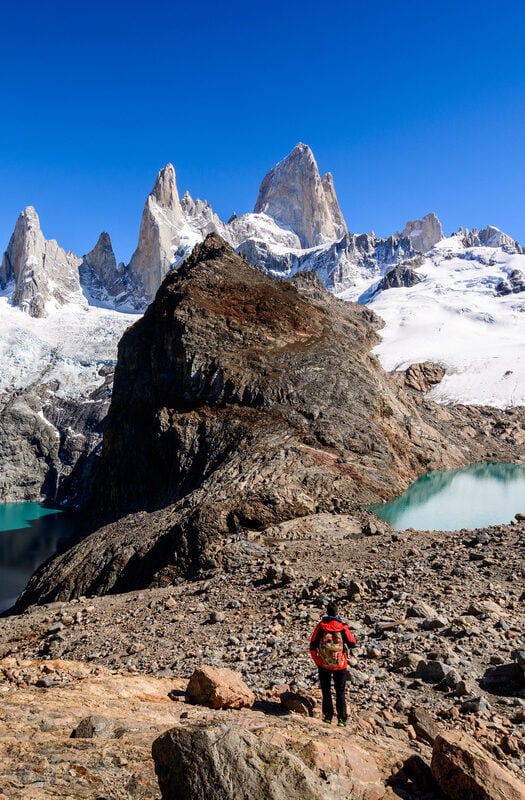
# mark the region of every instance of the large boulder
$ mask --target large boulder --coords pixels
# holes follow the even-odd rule
[[[373,759],[359,747],[343,737],[318,740],[314,734],[298,729],[288,738],[285,730],[260,724],[251,730],[219,719],[210,721],[182,724],[166,732],[153,743],[152,753],[163,800],[204,800],[212,796],[216,800],[338,800],[357,796],[365,800],[380,800],[385,792],[377,767]]]
[[[249,708],[254,704],[255,696],[236,671],[224,668],[200,667],[195,670],[189,681],[186,692],[190,700],[196,703],[208,706],[214,709],[231,709]]]
[[[506,769],[491,758],[488,754],[472,737],[462,732],[448,732],[437,736],[434,742],[431,767],[434,777],[442,790],[450,800],[525,800],[525,785],[519,781]]]

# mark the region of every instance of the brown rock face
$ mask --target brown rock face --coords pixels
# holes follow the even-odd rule
[[[452,800],[525,800],[525,786],[506,769],[493,760],[484,749],[479,746],[476,741],[466,734],[458,732],[448,732],[437,737],[434,744],[431,768],[434,776],[443,792]]]
[[[224,540],[237,532],[262,532],[271,526],[308,515],[350,513],[357,505],[391,497],[427,469],[459,466],[482,457],[480,445],[461,431],[464,420],[407,392],[398,379],[385,373],[369,350],[381,321],[365,307],[335,300],[310,273],[291,283],[277,282],[251,266],[218,237],[212,234],[196,248],[180,270],[169,274],[143,318],[125,333],[120,345],[113,395],[91,505],[92,526],[106,525],[41,569],[33,579],[20,604],[168,584],[177,576],[194,576],[204,570],[228,569]]]
[[[250,708],[255,700],[255,695],[248,687],[237,672],[226,668],[201,667],[195,670],[189,681],[186,692],[193,702],[215,709],[231,709]]]

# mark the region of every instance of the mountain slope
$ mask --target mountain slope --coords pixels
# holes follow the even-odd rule
[[[384,372],[368,350],[377,340],[378,319],[369,309],[332,298],[313,275],[298,276],[296,284],[277,282],[252,267],[219,237],[210,234],[178,271],[169,274],[143,318],[125,333],[120,343],[114,389],[91,506],[93,534],[40,569],[32,579],[19,605],[86,594],[124,591],[150,585],[164,585],[179,577],[222,568],[225,541],[240,530],[261,532],[280,522],[321,512],[337,515],[355,509],[358,505],[394,495],[427,469],[458,466],[487,456],[488,448],[499,448],[491,429],[501,425],[500,416],[463,408],[448,412],[422,400],[419,393],[405,390],[402,382]],[[487,430],[478,442],[470,433],[480,419]],[[508,443],[502,443],[500,458],[514,452]]]

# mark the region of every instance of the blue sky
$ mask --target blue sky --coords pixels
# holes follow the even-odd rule
[[[262,176],[300,140],[311,145],[322,172],[332,171],[340,203],[351,230],[388,234],[402,228],[406,221],[436,210],[448,234],[458,228],[494,224],[525,243],[524,181],[525,84],[524,7],[520,2],[378,2],[346,0],[253,3],[177,2],[41,2],[28,1],[0,12],[3,35],[0,51],[0,251],[5,248],[20,210],[30,203],[37,208],[45,235],[81,255],[91,249],[102,229],[110,232],[117,258],[128,262],[137,241],[142,206],[159,168],[169,161],[175,164],[179,189],[209,200],[221,217],[252,210]]]

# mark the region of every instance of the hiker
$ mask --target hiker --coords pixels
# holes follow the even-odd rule
[[[334,711],[331,690],[332,675],[336,694],[336,708],[339,727],[346,727],[347,713],[345,694],[347,676],[348,650],[356,646],[356,641],[347,624],[342,622],[335,602],[329,602],[326,609],[327,613],[317,625],[312,635],[310,643],[310,654],[318,668],[320,684],[322,692],[322,705],[323,721],[330,724],[332,720]]]

